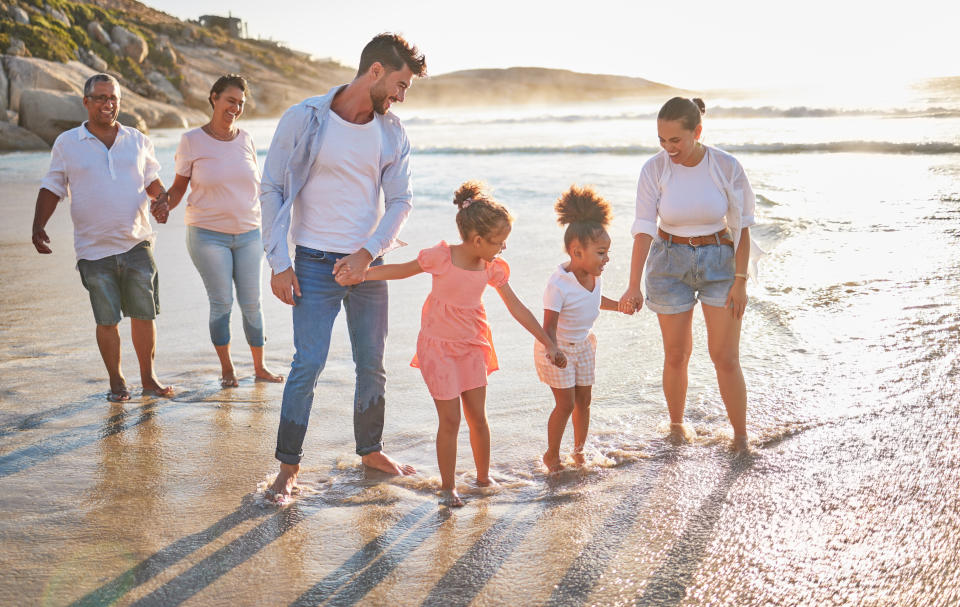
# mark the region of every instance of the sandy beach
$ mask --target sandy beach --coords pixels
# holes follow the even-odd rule
[[[63,202],[48,226],[54,255],[36,255],[28,238],[37,186],[48,161],[42,153],[0,156],[0,286],[0,604],[59,605],[952,605],[960,601],[960,520],[955,499],[960,480],[960,366],[956,301],[960,294],[960,153],[764,151],[761,146],[837,130],[816,118],[753,119],[754,149],[737,152],[759,196],[757,238],[768,250],[744,323],[742,359],[749,392],[750,455],[735,457],[728,449],[730,432],[707,353],[701,315],[697,311],[686,420],[698,436],[690,445],[674,446],[665,441],[666,412],[659,383],[662,353],[655,315],[645,310],[633,318],[604,313],[595,328],[600,344],[587,467],[549,476],[540,463],[552,399],[532,369],[532,339],[509,316],[494,292],[485,297],[502,369],[491,376],[488,398],[496,489],[476,489],[464,423],[457,471],[468,505],[457,512],[438,506],[434,409],[417,371],[409,367],[429,280],[421,277],[392,284],[387,356],[386,452],[419,468],[418,476],[397,479],[363,471],[352,445],[353,368],[344,323],[339,318],[307,435],[301,496],[282,510],[265,503],[261,490],[277,471],[273,455],[282,386],[255,382],[235,309],[233,332],[240,387],[223,390],[208,333],[206,293],[186,251],[181,215],[158,227],[161,309],[158,321],[157,374],[178,389],[174,399],[142,398],[126,320],[121,326],[124,367],[134,398],[123,406],[106,402],[107,377],[95,348],[92,313],[74,265],[69,209]],[[548,208],[572,181],[592,183],[614,203],[613,244],[603,293],[617,299],[626,285],[635,180],[651,149],[649,124],[630,117],[597,119],[587,110],[582,124],[567,118],[520,124],[487,117],[453,126],[441,115],[410,120],[416,208],[401,236],[410,245],[390,254],[389,261],[405,261],[441,239],[456,241],[451,192],[465,178],[485,178],[518,218],[506,251],[515,291],[539,317],[543,284],[562,258],[562,239]],[[269,294],[264,275],[267,364],[285,374],[293,351],[289,310]],[[713,122],[710,140],[737,149],[744,118]],[[172,182],[174,132],[154,132],[166,184]],[[950,120],[912,123],[955,146],[960,125]],[[248,122],[262,153],[275,122]],[[906,126],[897,125],[880,138],[894,142]],[[536,151],[517,149],[524,138]],[[550,135],[529,141],[535,129]]]

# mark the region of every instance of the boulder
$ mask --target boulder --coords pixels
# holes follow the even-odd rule
[[[2,62],[0,62],[0,121],[7,121],[7,113],[9,89],[9,84]]]
[[[156,46],[164,60],[172,64],[178,63],[179,58],[173,46],[170,41],[169,36],[162,34],[157,36],[156,42]]]
[[[142,116],[135,112],[121,109],[117,121],[126,126],[135,128],[145,134],[149,132],[147,125]]]
[[[30,23],[29,16],[25,10],[16,6],[10,7],[9,14],[10,16],[15,22],[26,25]]]
[[[189,125],[187,119],[179,112],[171,110],[161,115],[158,121],[153,126],[156,128],[167,128],[186,129]]]
[[[50,146],[42,139],[28,130],[7,122],[0,122],[0,152],[48,150]]]
[[[45,9],[48,16],[59,22],[67,28],[71,28],[71,24],[66,14],[48,5],[46,5]]]
[[[6,54],[9,55],[19,57],[27,56],[28,52],[25,43],[17,37],[11,37],[9,46],[6,50]]]
[[[199,110],[206,112],[210,107],[209,102],[209,92],[212,85],[216,78],[208,76],[194,69],[185,65],[180,69],[181,81],[180,90],[187,106]]]
[[[109,66],[108,66],[107,62],[97,55],[94,51],[81,47],[78,50],[78,56],[81,62],[97,72],[106,72]]]
[[[175,65],[179,62],[179,58],[172,46],[166,46],[161,50],[161,54],[164,59],[170,63]]]
[[[38,136],[50,146],[61,133],[77,126],[87,119],[87,112],[82,103],[81,95],[71,92],[32,89],[22,92],[19,126],[27,129]]]
[[[139,64],[142,63],[147,56],[149,51],[147,43],[143,38],[116,24],[111,31],[111,37],[121,50],[123,54],[129,57]]]
[[[109,47],[113,41],[109,35],[98,21],[91,21],[87,24],[86,31],[90,37],[102,44]]]
[[[167,78],[160,73],[155,71],[151,71],[145,75],[149,82],[172,103],[179,105],[184,105],[184,100],[183,95],[171,84]]]
[[[82,98],[80,94],[41,90],[28,90],[23,93],[19,125],[34,133],[50,146],[61,133],[82,124],[88,117],[87,109],[82,105]],[[122,106],[117,120],[124,125],[133,127],[146,133],[148,128],[144,118],[134,110]]]
[[[20,100],[22,92],[31,89],[46,89],[67,92],[81,93],[83,84],[88,77],[95,72],[89,68],[78,62],[74,61],[64,64],[33,58],[7,56],[3,60],[9,82],[9,108],[15,111],[20,111]],[[78,71],[77,66],[83,69]]]

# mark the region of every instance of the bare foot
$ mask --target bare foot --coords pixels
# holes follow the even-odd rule
[[[173,386],[162,386],[156,378],[153,378],[142,382],[142,396],[153,396],[163,398],[172,398],[175,393]]]
[[[292,495],[296,494],[296,482],[300,467],[299,464],[294,465],[283,463],[280,464],[280,471],[273,483],[265,492],[268,498],[275,503],[282,505],[292,500]]]
[[[282,383],[284,380],[284,376],[280,374],[275,374],[266,368],[255,369],[255,381],[262,381],[274,383]]]
[[[362,461],[364,465],[389,474],[398,475],[408,475],[415,474],[416,470],[412,466],[405,464],[400,464],[382,452],[378,451],[362,456]]]
[[[129,401],[131,397],[129,390],[124,381],[121,377],[115,384],[112,380],[110,390],[107,396],[108,401],[116,403]]]
[[[482,479],[478,477],[476,481],[476,485],[480,487],[486,487],[497,486],[498,484],[497,482],[488,476],[488,477]]]
[[[464,503],[455,489],[449,490],[441,489],[441,495],[440,504],[450,507],[463,507]]]
[[[548,451],[543,455],[542,460],[550,473],[558,472],[565,469],[560,460],[559,454]]]
[[[572,454],[572,458],[574,462],[577,466],[584,466],[586,461],[582,450],[574,450]]]
[[[238,387],[239,383],[235,375],[231,373],[232,374],[224,374],[220,379],[220,384],[222,388]]]
[[[692,434],[684,423],[670,423],[670,432],[668,437],[668,441],[675,445],[691,444],[693,438]]]
[[[743,434],[743,435],[738,434],[734,436],[731,447],[732,451],[738,454],[747,453],[749,452],[748,439],[747,435]]]

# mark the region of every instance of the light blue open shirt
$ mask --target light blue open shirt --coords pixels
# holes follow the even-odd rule
[[[333,98],[346,84],[331,89],[326,95],[309,98],[287,110],[281,118],[267,154],[262,177],[260,199],[262,210],[263,238],[267,261],[275,275],[292,266],[288,245],[292,205],[309,178],[321,146]],[[384,196],[384,212],[375,231],[363,246],[374,259],[400,245],[397,236],[412,208],[412,195],[409,165],[410,145],[401,122],[394,114],[388,112],[382,116],[382,135],[378,189],[382,189]]]

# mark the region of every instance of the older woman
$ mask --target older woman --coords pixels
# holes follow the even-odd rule
[[[749,227],[754,224],[755,197],[741,164],[727,152],[701,144],[703,100],[676,97],[668,101],[659,112],[657,123],[661,151],[644,163],[638,183],[635,221],[632,228],[634,240],[629,286],[620,301],[620,311],[630,314],[640,309],[644,301],[640,286],[641,273],[646,273],[646,306],[658,314],[664,349],[663,388],[669,411],[672,435],[682,439],[688,437],[683,422],[688,379],[687,368],[692,351],[692,317],[697,300],[701,301],[708,337],[708,349],[715,368],[719,388],[734,434],[734,448],[746,449],[746,389],[739,359],[741,323],[747,301],[746,284],[751,248]]]
[[[272,373],[264,364],[264,336],[261,306],[261,274],[263,251],[260,226],[261,218],[258,198],[260,177],[255,148],[251,136],[235,124],[243,111],[248,87],[244,78],[231,74],[220,77],[213,85],[209,98],[214,113],[208,123],[183,134],[175,156],[176,178],[169,190],[169,205],[171,209],[179,204],[189,184],[190,191],[185,212],[188,251],[205,284],[210,305],[209,325],[211,338],[220,361],[222,387],[233,387],[239,385],[230,352],[230,323],[234,283],[242,315],[244,332],[252,353],[256,379],[282,383],[283,376]]]

